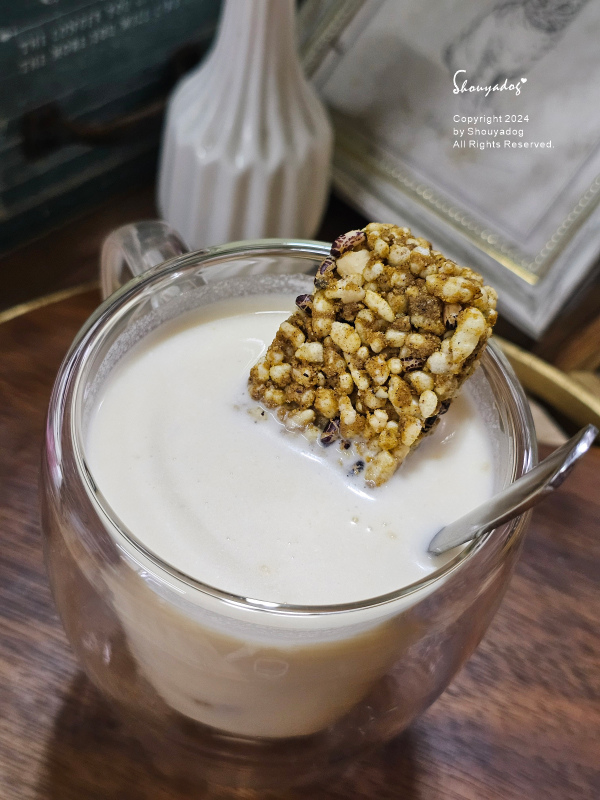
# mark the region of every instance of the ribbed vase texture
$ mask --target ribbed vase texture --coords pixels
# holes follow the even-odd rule
[[[327,197],[332,140],[331,127],[323,105],[303,75],[294,43],[294,0],[226,0],[216,42],[206,61],[177,87],[169,104],[161,159],[158,200],[162,215],[193,248],[252,238],[275,237],[311,238],[318,228]]]

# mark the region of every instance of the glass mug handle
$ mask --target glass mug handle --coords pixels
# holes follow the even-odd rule
[[[102,247],[100,263],[100,278],[102,298],[105,299],[117,289],[133,277],[140,275],[147,270],[181,254],[189,252],[189,249],[178,234],[166,222],[159,220],[150,220],[125,225],[112,232],[105,240]]]

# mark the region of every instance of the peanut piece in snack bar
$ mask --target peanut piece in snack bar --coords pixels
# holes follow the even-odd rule
[[[389,224],[371,223],[362,230],[351,231],[338,237],[316,273],[314,293],[297,297],[297,311],[283,323],[264,357],[251,370],[248,389],[253,399],[272,409],[289,428],[302,429],[311,441],[318,437],[323,446],[351,441],[365,464],[364,477],[368,486],[379,486],[389,479],[408,454],[434,426],[478,364],[497,317],[497,293],[474,271],[448,260],[425,239],[414,237],[409,229]]]

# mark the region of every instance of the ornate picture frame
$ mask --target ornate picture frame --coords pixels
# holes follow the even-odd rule
[[[407,223],[457,261],[477,267],[500,292],[502,313],[528,334],[539,338],[594,269],[600,252],[600,114],[590,102],[600,81],[597,41],[600,33],[600,6],[583,0],[484,0],[476,5],[468,0],[440,0],[433,8],[408,0],[331,0],[317,3],[307,0],[301,11],[302,46],[306,67],[331,110],[337,134],[332,178],[339,194],[370,218]]]

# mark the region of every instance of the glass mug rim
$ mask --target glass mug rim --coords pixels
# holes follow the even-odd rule
[[[165,574],[178,592],[188,594],[190,590],[236,607],[286,616],[311,616],[358,611],[385,605],[441,583],[488,544],[498,529],[494,530],[468,545],[443,566],[419,580],[382,595],[351,602],[322,605],[280,603],[242,596],[199,581],[166,562],[146,547],[118,517],[97,487],[85,458],[81,432],[82,375],[85,365],[128,309],[154,286],[169,276],[176,277],[179,270],[216,268],[226,259],[240,259],[258,255],[325,258],[329,253],[330,244],[312,240],[264,239],[230,243],[177,256],[154,267],[133,278],[112,294],[93,312],[79,332],[61,366],[50,403],[50,434],[54,436],[54,449],[60,455],[62,448],[60,443],[66,410],[71,423],[70,434],[78,477],[93,505],[95,513],[110,529],[114,541],[122,540],[159,571],[158,578]],[[522,388],[506,358],[492,339],[483,357],[481,367],[486,373],[488,382],[493,372],[504,382],[508,414],[516,434],[513,448],[512,481],[531,468],[538,457],[531,412]],[[516,537],[527,517],[522,515],[508,523],[507,543]],[[73,380],[69,409],[63,407],[68,385]]]

